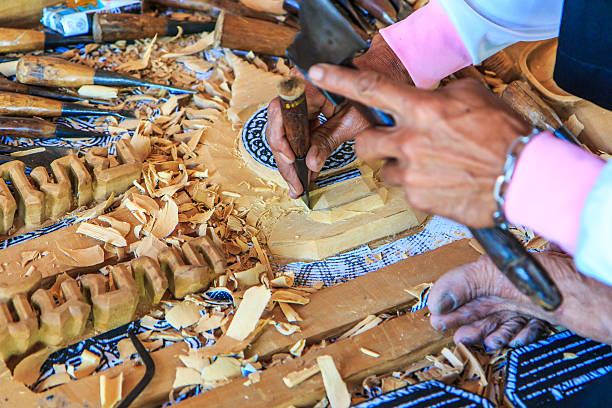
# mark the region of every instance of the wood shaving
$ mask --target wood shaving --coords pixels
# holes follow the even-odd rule
[[[100,376],[100,402],[101,408],[111,408],[118,404],[122,397],[123,373],[124,372],[120,372],[116,377],[110,378],[106,375]]]
[[[293,304],[304,305],[308,304],[310,300],[308,298],[287,290],[276,290],[272,295],[272,301],[283,303],[289,303]]]
[[[200,38],[197,42],[186,47],[182,50],[178,52],[174,53],[169,53],[162,55],[161,59],[168,59],[173,58],[180,57],[193,54],[203,51],[210,47],[214,41],[214,33],[203,33]]]
[[[288,388],[292,388],[300,384],[306,380],[319,373],[321,368],[316,364],[315,365],[301,369],[302,370],[295,371],[288,374],[283,377],[283,381]]]
[[[99,225],[93,224],[86,222],[82,222],[77,228],[76,232],[89,237],[99,240],[103,242],[108,243],[117,247],[127,247],[127,241],[118,231],[111,227],[104,227]]]
[[[380,354],[367,348],[361,347],[360,350],[362,353],[375,358],[379,358],[380,356]]]
[[[49,376],[37,386],[36,391],[41,392],[54,387],[67,383],[71,381],[70,375],[66,372],[61,372],[63,373],[53,374]]]
[[[80,358],[82,363],[76,368],[75,373],[75,378],[78,379],[83,378],[92,374],[98,367],[100,363],[100,356],[88,350],[84,350],[81,354]]]
[[[337,338],[340,340],[351,337],[355,336],[362,333],[375,327],[382,322],[381,318],[374,315],[369,315],[342,335]]]
[[[172,198],[168,198],[164,206],[157,217],[154,225],[152,231],[151,229],[151,234],[158,238],[164,238],[170,235],[176,228],[179,222],[178,213],[178,207],[175,202]]]
[[[179,388],[184,387],[190,385],[203,385],[203,380],[200,372],[192,368],[184,367],[176,367],[175,378],[173,385],[173,388]]]
[[[181,302],[168,311],[165,316],[167,322],[174,328],[178,330],[189,327],[196,324],[200,319],[200,308],[192,302]]]
[[[124,338],[118,342],[117,347],[118,352],[119,350],[119,358],[124,361],[130,360],[133,355],[137,354],[137,351],[131,339],[129,338]]]
[[[287,303],[282,302],[278,303],[280,308],[288,322],[298,322],[303,320],[295,310]]]
[[[342,379],[337,369],[332,356],[324,355],[317,357],[317,365],[319,366],[322,375],[327,397],[332,408],[349,408],[351,401],[351,397],[346,385]]]
[[[301,357],[301,356],[306,345],[306,343],[305,339],[301,339],[292,346],[289,350],[290,354],[296,357]]]
[[[241,365],[240,361],[234,358],[226,357],[218,357],[212,364],[204,368],[202,372],[202,378],[205,384],[213,384],[233,378],[241,375]]]
[[[77,249],[70,249],[66,248],[58,247],[61,252],[68,257],[72,261],[72,265],[77,266],[91,266],[103,264],[105,259],[105,255],[104,251],[100,245],[95,245],[87,248]]]
[[[135,71],[142,70],[149,67],[151,55],[153,50],[153,47],[157,39],[157,33],[150,42],[141,59],[136,61],[129,61],[118,66],[117,69],[119,71]]]
[[[271,296],[270,290],[263,286],[255,286],[248,289],[245,293],[242,301],[239,306],[234,318],[231,323],[226,333],[227,336],[240,341],[245,340],[256,327],[259,320],[270,300]]]

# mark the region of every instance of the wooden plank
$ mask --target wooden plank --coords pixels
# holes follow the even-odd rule
[[[476,260],[480,255],[469,245],[468,240],[463,240],[421,255],[414,256],[395,264],[326,290],[322,290],[312,295],[309,305],[295,307],[296,312],[305,319],[300,324],[301,332],[287,337],[274,330],[265,330],[248,351],[248,355],[266,356],[287,349],[304,337],[310,344],[339,333],[355,324],[370,314],[376,314],[396,308],[413,301],[415,297],[404,291],[425,282],[434,282],[444,273],[454,267]],[[285,321],[278,310],[276,317],[279,321]]]
[[[248,355],[257,354],[263,359],[287,349],[303,337],[310,344],[342,332],[368,315],[390,310],[415,300],[404,289],[411,288],[423,282],[432,282],[451,268],[476,260],[479,255],[469,244],[466,239],[427,253],[411,257],[396,264],[384,268],[340,285],[318,291],[310,297],[310,303],[305,306],[294,306],[303,319],[300,325],[302,332],[297,335],[289,336],[280,335],[274,327],[268,326],[249,351]],[[166,401],[174,379],[176,366],[183,366],[176,356],[187,353],[188,346],[182,342],[151,354],[157,366],[155,376],[147,388],[134,403],[133,407],[154,405]],[[91,398],[91,394],[98,391],[100,373],[53,389],[41,396],[54,395],[72,401],[86,403],[92,408],[99,407],[99,401]],[[116,374],[120,371],[124,371],[124,390],[130,390],[144,375],[144,367],[129,363],[116,366],[102,374]],[[412,326],[408,329],[404,326],[404,331],[411,336],[417,330]],[[384,351],[371,342],[369,348],[377,352]],[[278,320],[284,321],[278,309]]]
[[[70,226],[2,250],[2,262],[7,273],[3,273],[0,281],[10,285],[10,281],[22,276],[30,266],[34,266],[42,274],[43,280],[66,273],[73,275],[84,272],[98,270],[102,265],[98,265],[82,268],[62,264],[58,259],[66,259],[65,255],[59,250],[58,245],[64,248],[75,249],[86,248],[95,245],[104,245],[99,241],[76,233],[79,223]],[[132,226],[140,224],[127,209],[120,209],[108,214],[118,220],[129,222]],[[42,252],[47,251],[48,255],[28,263],[25,268],[21,264],[21,253],[36,250]],[[105,251],[105,264],[117,263],[126,260],[128,256],[118,260],[116,255]],[[137,240],[131,231],[126,238],[129,245]]]
[[[404,367],[423,358],[428,354],[435,353],[452,342],[452,337],[447,333],[438,332],[432,329],[423,311],[414,314],[410,313],[388,321],[360,335],[336,342],[323,348],[313,348],[303,357],[263,371],[260,375],[260,381],[247,387],[244,378],[237,379],[228,384],[183,401],[176,406],[180,408],[199,407],[234,407],[246,405],[252,408],[265,408],[294,406],[310,406],[326,395],[321,375],[317,374],[293,388],[288,388],[283,382],[282,378],[289,373],[316,364],[316,357],[322,355],[331,355],[344,381],[349,385],[359,383],[368,376],[390,371]],[[380,357],[374,358],[361,352],[360,347],[367,347],[380,353]]]

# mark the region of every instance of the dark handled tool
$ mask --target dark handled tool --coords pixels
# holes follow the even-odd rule
[[[131,327],[128,331],[128,335],[134,346],[139,356],[145,365],[145,372],[142,378],[124,399],[119,404],[116,408],[128,408],[134,400],[143,392],[152,379],[155,373],[155,364],[150,354],[140,341],[135,333],[135,330]]]
[[[374,17],[383,23],[387,25],[391,25],[395,22],[397,18],[397,14],[395,9],[392,3],[388,0],[355,0],[355,3],[361,7],[369,13]]]
[[[37,96],[59,100],[69,102],[87,101],[88,99],[64,93],[53,91],[47,88],[22,84],[8,79],[0,75],[0,91],[11,92]],[[96,101],[96,103],[109,103],[105,101]]]
[[[505,89],[502,94],[502,99],[505,101],[529,123],[534,127],[540,130],[549,130],[555,134],[558,138],[580,146],[581,144],[574,134],[566,127],[553,109],[533,91],[528,83],[524,81],[517,80],[510,83]]]
[[[277,87],[277,91],[280,99],[281,111],[285,133],[291,147],[295,155],[296,159],[294,163],[296,171],[303,188],[303,198],[309,209],[311,206],[309,192],[309,170],[306,164],[306,156],[310,146],[310,132],[307,103],[305,95],[306,84],[300,77],[291,77],[280,82]]]
[[[74,45],[93,42],[93,38],[87,35],[81,36],[66,37],[56,34],[40,31],[24,29],[10,28],[0,28],[0,53],[19,52],[23,52],[48,49],[56,48],[62,46]]]
[[[179,31],[178,27],[182,27],[182,34],[191,34],[205,32],[210,32],[214,30],[216,22],[200,22],[172,20],[163,16],[155,16],[148,14],[139,15],[135,14],[101,13],[99,14],[94,14],[92,24],[92,37],[95,42],[114,42],[120,40],[133,40],[143,38],[150,38],[156,35],[163,36],[173,36],[177,35]]]
[[[48,117],[71,116],[86,116],[109,115],[121,117],[128,117],[135,118],[134,112],[127,110],[120,110],[114,111],[101,109],[94,107],[35,96],[9,92],[4,92],[0,91],[0,115],[32,117],[33,116]]]
[[[296,35],[295,42],[287,49],[287,55],[305,74],[311,66],[317,63],[344,65],[350,62],[356,53],[365,49],[367,45],[352,28],[349,24],[328,0],[302,0],[300,3],[299,18],[302,31]],[[546,310],[554,310],[562,303],[562,297],[558,289],[546,271],[536,259],[531,256],[512,234],[498,227],[483,229],[470,229],[496,265],[521,292],[527,296],[537,305]],[[386,113],[362,106],[361,109],[369,113],[374,122],[381,125],[393,125],[393,118]],[[343,101],[342,97],[326,93],[335,104]]]
[[[85,85],[103,85],[119,87],[137,87],[141,86],[165,89],[179,93],[197,93],[193,90],[187,90],[170,86],[149,82],[127,75],[116,73],[111,71],[95,69],[84,65],[69,62],[60,58],[36,56],[23,56],[18,62],[16,75],[19,82],[26,84],[33,85],[57,87],[79,87]]]
[[[0,162],[4,162],[16,160],[23,162],[28,168],[33,169],[40,166],[47,168],[47,170],[52,171],[50,164],[55,160],[61,158],[76,151],[72,148],[39,146],[21,147],[0,144]]]
[[[108,135],[104,133],[85,131],[74,129],[64,125],[54,123],[40,119],[35,118],[13,117],[0,117],[0,135],[5,136],[36,139],[55,138],[82,138],[107,137]]]

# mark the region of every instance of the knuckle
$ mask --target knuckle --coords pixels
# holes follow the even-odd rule
[[[366,72],[362,74],[357,82],[357,90],[361,93],[365,95],[371,95],[376,92],[379,88],[384,79],[381,73],[374,72]]]

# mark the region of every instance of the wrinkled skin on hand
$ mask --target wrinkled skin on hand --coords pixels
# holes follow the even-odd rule
[[[326,160],[336,148],[346,141],[353,140],[355,135],[371,125],[350,103],[336,107],[321,93],[307,81],[306,97],[311,121],[311,147],[307,155],[306,163],[311,172],[311,181],[315,178],[323,166]],[[268,123],[266,129],[266,137],[270,146],[281,174],[288,184],[291,197],[296,198],[302,194],[303,190],[293,164],[295,156],[285,135],[282,123],[279,100],[275,98],[268,107]],[[410,77],[399,60],[381,37],[377,35],[373,40],[370,48],[365,54],[355,59],[354,63],[361,69],[380,72],[388,78],[398,83],[411,83]],[[321,112],[329,119],[325,124],[320,125],[317,117]],[[302,76],[297,69],[293,69],[291,75]]]
[[[389,81],[381,75],[371,72],[360,72],[340,67],[321,64],[311,68],[309,74],[315,85],[366,105],[378,108],[392,115],[397,123],[395,127],[369,127],[356,136],[356,152],[363,161],[388,160],[383,169],[383,178],[388,184],[403,187],[408,202],[416,209],[450,218],[474,228],[493,226],[493,215],[496,205],[493,195],[495,180],[503,171],[506,153],[510,145],[517,137],[531,133],[531,128],[502,101],[475,81],[470,79],[456,81],[441,89],[434,91],[423,90]]]
[[[487,257],[483,256],[479,261],[453,269],[440,278],[433,286],[428,299],[428,306],[431,313],[431,323],[434,328],[441,330],[458,328],[453,336],[456,343],[462,342],[470,344],[481,343],[488,349],[495,349],[508,345],[514,347],[530,343],[546,331],[545,321],[566,327],[583,336],[603,342],[612,344],[612,318],[608,312],[612,307],[612,288],[600,282],[580,274],[575,268],[571,257],[564,254],[549,251],[535,255],[557,285],[565,298],[562,304],[555,312],[545,312],[534,304],[511,284]]]

